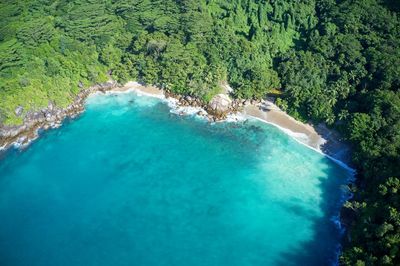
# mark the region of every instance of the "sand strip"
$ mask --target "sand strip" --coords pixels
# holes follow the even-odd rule
[[[245,116],[254,118],[273,125],[279,128],[294,138],[301,143],[317,151],[325,154],[335,160],[341,161],[347,164],[350,160],[349,156],[350,154],[348,145],[347,145],[339,140],[340,136],[335,132],[322,125],[314,126],[310,124],[303,123],[294,119],[270,101],[263,100],[260,104],[248,104],[243,107],[242,114]],[[148,86],[134,81],[130,81],[123,86],[112,89],[111,92],[126,92],[133,91],[150,96],[160,98],[166,98],[163,90],[154,86]]]
[[[351,157],[350,146],[342,141],[339,134],[333,130],[327,128],[325,125],[321,124],[314,126],[310,124],[306,124],[296,120],[280,109],[273,103],[269,101],[264,101],[258,105],[245,105],[243,112],[246,116],[252,117],[273,125],[279,128],[294,138],[301,143],[319,152],[324,154],[331,159],[342,166],[352,171],[354,170],[349,166],[351,163]]]
[[[327,141],[316,132],[316,131],[311,125],[300,122],[296,120],[281,110],[275,105],[271,102],[267,101],[263,101],[259,106],[253,105],[246,105],[243,110],[243,114],[257,118],[263,121],[277,126],[301,142],[319,151],[321,151],[320,147]]]
[[[159,97],[163,97],[164,95],[164,91],[161,89],[154,86],[150,86],[144,85],[140,83],[132,81],[131,81],[120,87],[117,87],[111,90],[113,92],[124,92],[132,90],[135,91],[152,96]]]

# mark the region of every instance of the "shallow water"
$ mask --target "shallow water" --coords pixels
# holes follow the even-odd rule
[[[46,132],[25,151],[11,151],[0,162],[0,265],[178,265],[239,265],[328,265],[335,262],[340,233],[333,218],[338,212],[343,191],[342,186],[351,174],[320,154],[298,143],[275,127],[256,121],[210,124],[197,118],[170,114],[167,104],[158,99],[131,94],[97,95],[89,98],[86,112],[75,121],[66,123],[59,129]]]

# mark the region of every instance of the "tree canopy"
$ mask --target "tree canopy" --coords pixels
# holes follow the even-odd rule
[[[346,265],[400,265],[400,203],[399,199],[400,137],[400,29],[398,14],[400,7],[398,1],[390,0],[204,0],[18,0],[1,0],[0,8],[0,124],[17,125],[22,123],[23,116],[16,116],[15,107],[22,106],[25,112],[45,107],[50,102],[62,107],[68,105],[81,88],[108,79],[107,73],[120,82],[135,80],[169,89],[177,93],[197,96],[206,101],[219,91],[221,82],[228,82],[234,89],[234,96],[242,98],[262,98],[272,91],[278,92],[278,104],[298,119],[324,123],[339,130],[353,148],[354,163],[358,170],[358,182],[354,188],[354,198],[344,206],[354,212],[353,224],[348,228],[351,241],[346,243],[340,261]]]

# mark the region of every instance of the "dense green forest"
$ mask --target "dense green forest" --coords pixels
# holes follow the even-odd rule
[[[394,0],[139,0],[0,0],[0,123],[7,125],[22,124],[22,117],[18,117],[14,111],[17,106],[22,106],[25,112],[46,106],[50,100],[59,106],[67,106],[82,87],[107,80],[110,73],[117,81],[137,80],[169,89],[177,93],[194,95],[207,101],[218,92],[222,81],[227,81],[234,89],[234,96],[242,98],[262,98],[272,91],[278,96],[277,104],[298,119],[324,123],[340,131],[353,147],[353,159],[359,173],[353,200],[344,205],[354,216],[340,261],[343,265],[400,265],[400,25],[399,21],[400,1]]]

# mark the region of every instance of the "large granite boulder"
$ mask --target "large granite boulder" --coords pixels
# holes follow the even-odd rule
[[[23,107],[22,106],[18,106],[15,110],[16,117],[17,115],[18,117],[22,115],[23,111]]]
[[[227,113],[232,103],[232,101],[227,94],[216,94],[211,100],[208,105],[210,111],[214,114],[218,114],[218,115]]]

